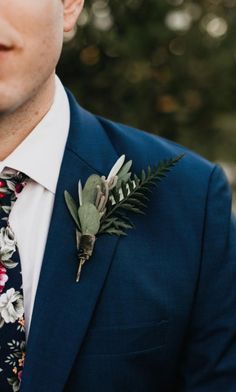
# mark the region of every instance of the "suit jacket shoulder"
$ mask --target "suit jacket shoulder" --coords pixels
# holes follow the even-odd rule
[[[193,191],[198,197],[199,193],[205,193],[209,181],[216,168],[216,165],[189,149],[174,142],[153,134],[118,123],[109,120],[99,116],[95,116],[97,120],[105,130],[111,142],[119,155],[125,154],[128,159],[133,159],[133,167],[138,173],[149,164],[156,164],[160,161],[184,154],[182,161],[176,167],[170,175],[171,179],[175,182],[175,188],[188,185],[188,194]]]

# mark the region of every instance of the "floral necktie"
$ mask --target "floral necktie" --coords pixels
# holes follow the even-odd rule
[[[28,179],[26,175],[20,172],[7,168],[0,175],[0,391],[3,392],[19,391],[25,355],[25,342],[24,311],[22,279],[20,259],[14,234],[9,225],[9,215],[18,195],[26,184]]]

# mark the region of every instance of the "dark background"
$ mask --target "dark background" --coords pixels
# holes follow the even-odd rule
[[[235,109],[236,91],[236,0],[208,0],[200,1],[172,0],[85,0],[85,7],[75,31],[65,36],[65,44],[57,72],[64,84],[72,90],[82,105],[93,112],[107,117],[157,134],[178,142],[196,151],[211,160],[223,164],[232,185],[235,186],[236,170],[236,113]]]

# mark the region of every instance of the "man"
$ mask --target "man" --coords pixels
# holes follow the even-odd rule
[[[79,106],[70,92],[65,90],[55,75],[55,68],[62,48],[63,34],[73,28],[83,7],[83,0],[20,0],[8,1],[0,0],[0,149],[2,213],[11,213],[1,219],[1,232],[9,235],[1,239],[0,290],[0,368],[0,391],[43,392],[145,391],[176,392],[235,392],[236,386],[236,224],[231,212],[231,195],[228,184],[220,168],[173,143],[92,115]],[[75,234],[75,224],[67,208],[64,197],[65,189],[78,201],[77,187],[79,179],[84,183],[92,173],[107,176],[115,161],[123,154],[133,161],[132,171],[136,173],[164,159],[172,158],[183,153],[184,157],[152,194],[145,215],[131,215],[136,227],[127,231],[127,237],[104,234],[99,236],[91,259],[84,265],[79,283],[74,282],[78,265]],[[18,267],[18,279],[22,272],[24,305],[20,287],[14,286],[15,272]],[[26,355],[22,355],[24,342],[18,339],[26,332]],[[4,205],[5,197],[14,189],[10,205]]]

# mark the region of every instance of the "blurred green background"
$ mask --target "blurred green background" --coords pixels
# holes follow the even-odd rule
[[[85,0],[85,7],[79,19],[75,30],[65,36],[65,42],[62,56],[56,71],[65,85],[71,89],[82,105],[93,112],[107,117],[157,134],[178,142],[196,151],[207,158],[223,165],[232,186],[236,192],[236,112],[235,108],[236,94],[236,0],[205,0],[199,1],[173,0]]]

